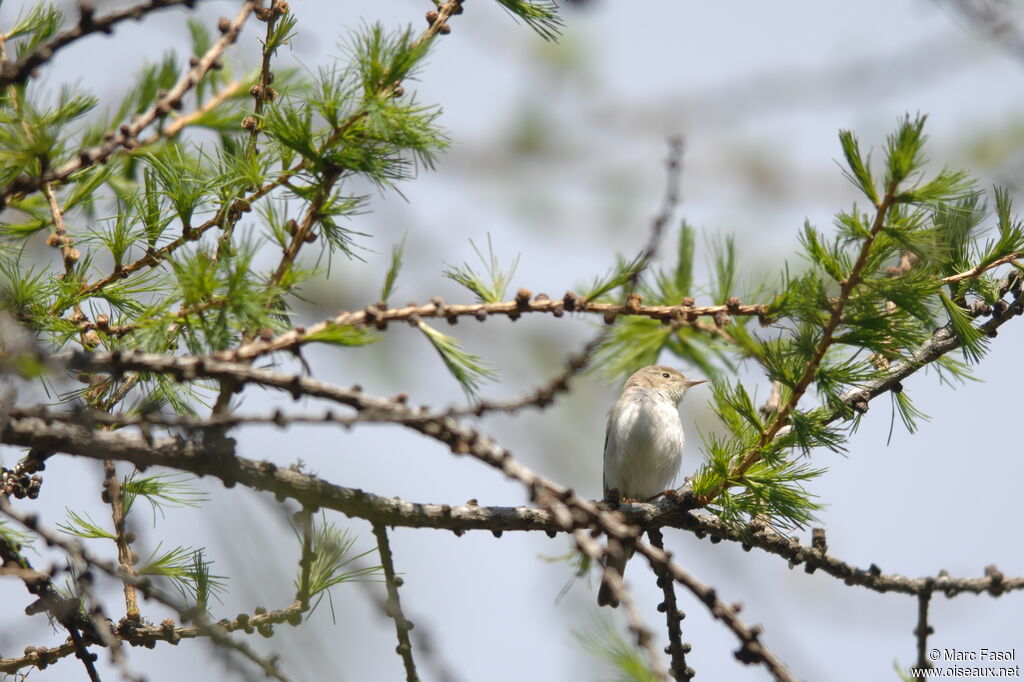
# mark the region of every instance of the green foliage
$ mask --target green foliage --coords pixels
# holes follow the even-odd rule
[[[588,630],[578,630],[574,633],[577,639],[589,652],[605,662],[610,677],[606,678],[615,682],[654,682],[658,678],[648,665],[642,650],[628,642],[622,635],[620,631],[609,624],[600,624],[592,627]]]
[[[328,591],[334,586],[348,582],[378,578],[384,569],[378,565],[363,565],[359,563],[362,558],[376,551],[375,547],[359,553],[352,552],[357,539],[346,530],[326,521],[325,516],[320,522],[311,519],[311,549],[313,557],[308,576],[308,594],[310,598]],[[301,575],[295,581],[296,592],[301,590]],[[304,541],[301,534],[297,534],[300,544]]]
[[[152,153],[145,152],[142,156],[146,161],[164,195],[173,207],[185,230],[191,229],[193,216],[217,183],[217,178],[210,177],[200,157],[192,157],[184,153],[180,145],[168,143]]]
[[[31,549],[33,544],[35,536],[14,526],[5,520],[0,520],[0,540],[9,547],[20,553],[25,549]]]
[[[736,272],[738,264],[735,242],[731,234],[721,238],[717,238],[712,243],[712,260],[715,276],[715,287],[712,293],[712,301],[717,304],[724,304],[728,298],[732,296],[736,285]]]
[[[757,515],[784,529],[811,522],[820,504],[805,486],[825,470],[793,458],[821,448],[842,452],[849,431],[859,423],[853,404],[859,388],[884,379],[892,363],[908,363],[939,327],[946,326],[955,334],[967,363],[977,363],[986,351],[988,340],[969,308],[969,296],[993,305],[1001,296],[997,280],[985,271],[1020,257],[1024,242],[1024,226],[1013,217],[1007,192],[995,190],[993,236],[981,240],[990,211],[966,173],[944,169],[930,176],[924,170],[924,117],[905,117],[886,142],[882,175],[877,179],[854,134],[842,130],[839,142],[848,166],[845,173],[871,204],[870,213],[854,208],[837,213],[832,235],[805,223],[800,236],[801,255],[808,266],[795,274],[786,269],[768,309],[771,324],[765,328],[734,317],[716,340],[692,331],[693,327],[630,317],[616,324],[597,360],[616,377],[656,361],[664,350],[713,377],[737,361],[754,360],[779,390],[778,402],[759,407],[743,384],[717,382],[712,397],[722,430],[703,437],[707,460],[693,480],[694,493],[727,522],[738,524]],[[656,274],[652,285],[641,284],[645,303],[675,305],[692,290],[693,239],[685,224],[681,232],[676,264]],[[734,293],[738,259],[734,243],[727,240],[711,243],[712,281],[707,291],[715,303],[725,303]],[[910,432],[925,417],[903,392],[893,393],[893,412]],[[947,355],[934,363],[943,380],[969,378],[967,366]],[[801,407],[809,395],[820,403],[815,409]]]
[[[213,562],[205,559],[205,550],[201,548],[177,547],[161,552],[159,545],[148,558],[137,568],[138,575],[149,576],[158,576],[168,579],[181,594],[187,600],[201,613],[207,614],[211,597],[219,601],[226,588],[227,576],[213,575],[209,570]]]
[[[386,273],[379,300],[385,302],[389,300],[394,292],[398,275],[401,269],[404,250],[407,238],[403,235],[403,239],[392,247],[390,265]]]
[[[502,268],[497,256],[494,251],[491,238],[488,233],[488,253],[486,259],[473,240],[469,240],[471,245],[484,267],[487,276],[486,280],[466,262],[460,267],[448,265],[443,274],[446,278],[453,280],[470,290],[480,302],[491,303],[496,303],[504,300],[506,289],[514,276],[519,260],[518,255],[514,258],[506,271]]]
[[[530,27],[547,40],[554,41],[559,37],[564,23],[557,13],[558,7],[556,3],[545,0],[497,0],[503,7],[515,16],[524,20]]]
[[[627,376],[638,369],[647,365],[654,364],[674,333],[671,327],[663,325],[657,320],[636,317],[626,319],[616,325],[598,351],[595,366],[602,368],[609,378],[615,378]]]
[[[366,328],[353,325],[340,325],[331,323],[318,332],[307,334],[305,340],[309,342],[318,342],[341,346],[362,346],[379,341],[381,337]]]
[[[972,319],[966,310],[952,300],[944,293],[940,293],[940,300],[949,317],[949,321],[960,342],[965,357],[969,363],[977,363],[987,350],[988,340],[984,335],[973,323]]]
[[[909,396],[902,390],[891,392],[894,416],[898,413],[902,422],[909,433],[915,433],[917,429],[917,423],[919,419],[929,419],[929,417],[914,406]],[[892,436],[892,426],[890,426],[890,431],[889,435],[890,441]]]
[[[163,517],[166,508],[197,507],[209,499],[207,495],[197,490],[192,484],[192,476],[185,474],[157,474],[150,476],[143,476],[137,471],[133,471],[124,477],[121,484],[122,502],[124,514],[130,513],[134,503],[140,497],[150,504],[155,525],[157,511]]]
[[[851,131],[841,130],[839,134],[840,141],[849,169],[843,171],[845,176],[857,186],[874,205],[879,203],[878,193],[869,169],[870,163],[870,155],[865,159],[860,152],[858,140]]]
[[[589,574],[594,563],[590,556],[583,552],[578,551],[571,543],[566,553],[557,556],[543,555],[538,555],[538,558],[547,563],[564,563],[571,567],[572,573],[563,585],[556,596],[555,603],[560,603],[575,583]]]
[[[296,33],[295,28],[298,22],[297,17],[293,12],[279,17],[268,40],[264,41],[264,47],[268,54],[272,57],[277,55],[277,51],[283,46],[290,44]]]
[[[629,260],[618,257],[615,267],[602,277],[596,278],[588,288],[584,290],[582,297],[588,301],[597,300],[623,287],[638,276],[647,266],[642,254],[638,255]]]
[[[27,13],[22,14],[23,8],[13,26],[4,33],[5,41],[16,46],[16,57],[19,58],[35,49],[55,35],[63,23],[63,15],[61,11],[49,3],[40,3],[31,7]]]
[[[78,92],[66,86],[61,88],[54,102],[42,102],[28,95],[24,88],[14,88],[2,102],[4,106],[0,106],[0,178],[5,184],[21,174],[37,174],[43,169],[58,165],[69,159],[72,154],[70,142],[70,126],[95,107],[97,102],[95,97]]]
[[[90,516],[86,513],[80,514],[70,509],[66,509],[68,521],[57,525],[60,530],[67,534],[86,539],[104,539],[115,541],[117,536],[112,532],[107,530],[92,520]]]
[[[649,297],[652,302],[663,305],[676,305],[685,297],[693,295],[693,263],[695,252],[695,234],[693,228],[683,221],[680,226],[679,236],[677,246],[675,266],[669,270],[658,270],[655,276],[657,292],[651,292]]]
[[[888,191],[895,193],[897,186],[905,180],[913,172],[920,168],[924,162],[921,152],[925,139],[923,129],[926,117],[919,115],[912,119],[908,115],[899,121],[896,131],[887,137],[885,185]]]
[[[462,388],[468,398],[474,398],[482,381],[495,377],[494,371],[486,367],[479,356],[465,352],[458,340],[437,330],[433,327],[420,320],[417,326],[438,353],[446,367]]]

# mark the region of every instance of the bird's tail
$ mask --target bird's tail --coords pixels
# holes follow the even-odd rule
[[[628,541],[621,544],[621,555],[609,557],[605,562],[605,572],[612,571],[616,572],[620,577],[623,576],[626,564],[635,552],[635,547],[633,541]],[[616,597],[607,579],[603,576],[598,593],[598,606],[610,606],[614,608],[618,607],[619,601]]]

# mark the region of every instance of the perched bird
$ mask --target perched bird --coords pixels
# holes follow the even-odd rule
[[[638,370],[625,383],[621,396],[611,409],[608,418],[604,451],[604,493],[606,497],[615,489],[624,500],[646,501],[656,497],[672,487],[680,469],[684,440],[684,434],[678,411],[679,404],[688,388],[706,382],[706,380],[689,380],[680,372],[667,366],[653,365]],[[623,547],[622,557],[608,559],[607,566],[621,575],[634,550],[630,547]],[[597,597],[599,605],[618,606],[618,600],[614,598],[609,584],[603,580]]]

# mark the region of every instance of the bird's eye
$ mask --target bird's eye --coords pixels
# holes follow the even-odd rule
[[[669,379],[670,378],[670,374],[667,372],[663,372],[662,374],[663,378]]]

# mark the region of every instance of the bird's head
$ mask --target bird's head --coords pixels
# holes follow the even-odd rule
[[[706,383],[706,379],[690,380],[677,370],[667,366],[659,365],[651,365],[643,368],[635,372],[627,381],[624,387],[624,392],[632,388],[638,388],[656,391],[664,395],[677,404],[681,401],[687,389],[698,384]]]

